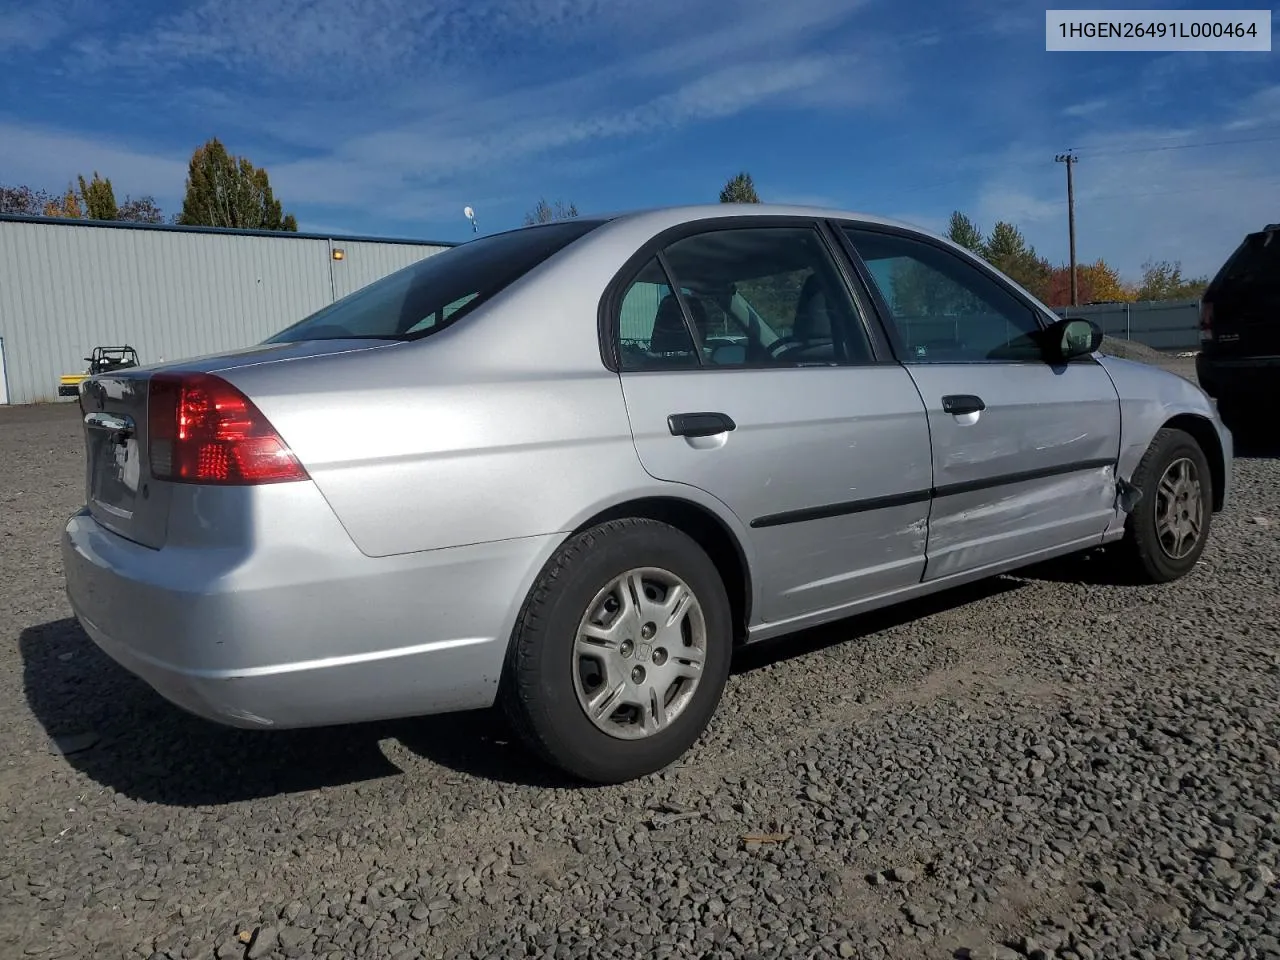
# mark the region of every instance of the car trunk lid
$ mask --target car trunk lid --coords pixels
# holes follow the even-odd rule
[[[152,476],[153,446],[149,428],[151,380],[157,374],[208,374],[261,363],[284,362],[356,350],[366,350],[389,345],[385,340],[320,340],[303,342],[263,345],[156,366],[132,368],[86,378],[79,396],[85,443],[85,495],[87,508],[101,526],[122,537],[154,549],[164,546],[174,483]],[[161,463],[169,463],[165,440],[155,450]]]

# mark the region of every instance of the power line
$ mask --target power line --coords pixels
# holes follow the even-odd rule
[[[1105,200],[1133,199],[1160,196],[1181,195],[1197,195],[1207,193],[1219,192],[1223,190],[1239,190],[1238,184],[1221,184],[1217,186],[1197,188],[1177,188],[1168,190],[1094,195],[1087,195],[1082,199],[1089,202]],[[1265,186],[1280,185],[1280,179],[1255,181],[1251,186]],[[1062,205],[1068,201],[1049,201],[1056,205]]]
[[[1214,146],[1271,142],[1280,141],[1280,135],[1266,137],[1223,140],[1126,149],[1094,151],[1085,151],[1093,157],[1123,155],[1200,148]]]

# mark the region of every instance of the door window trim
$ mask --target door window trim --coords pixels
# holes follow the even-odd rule
[[[724,373],[769,370],[792,370],[866,367],[897,363],[873,302],[860,293],[841,243],[843,238],[834,236],[822,218],[777,214],[699,218],[671,226],[652,236],[632,253],[607,284],[598,304],[597,327],[601,362],[612,373],[631,375],[681,373]],[[816,235],[853,306],[859,330],[866,338],[872,355],[871,361],[857,362],[845,360],[819,364],[810,362],[707,365],[702,361],[700,337],[691,332],[700,359],[697,366],[647,370],[624,370],[621,363],[620,316],[623,299],[637,276],[653,260],[657,260],[677,297],[687,330],[693,331],[696,326],[665,255],[666,248],[681,240],[713,232],[751,228],[762,229],[773,228],[808,229]]]
[[[865,262],[844,231],[845,227],[863,232],[877,233],[923,244],[955,258],[979,270],[1003,291],[1028,310],[1042,332],[1059,319],[1055,314],[1047,314],[1043,308],[1014,286],[1000,273],[970,251],[958,250],[930,235],[897,225],[863,221],[852,218],[828,218],[827,223],[850,267],[867,290],[879,323],[884,329],[898,363],[909,366],[988,365],[1032,365],[1055,366],[1045,359],[954,360],[943,364],[920,363],[910,355],[889,305]],[[1088,363],[1097,365],[1097,360],[1091,355],[1069,359],[1068,364]]]

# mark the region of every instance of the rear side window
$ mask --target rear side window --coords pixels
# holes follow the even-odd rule
[[[1270,230],[1249,235],[1225,265],[1214,286],[1228,284],[1235,287],[1270,286],[1280,285],[1280,231]]]
[[[511,231],[475,240],[433,255],[377,281],[328,306],[280,332],[265,342],[276,343],[331,339],[371,339],[414,340],[450,326],[560,250],[599,225],[600,221],[573,220]]]

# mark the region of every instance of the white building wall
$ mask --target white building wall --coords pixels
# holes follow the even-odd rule
[[[83,371],[93,346],[133,346],[143,364],[192,357],[255,344],[335,299],[402,267],[447,248],[445,244],[389,242],[316,236],[0,218],[0,337],[3,341],[8,403],[25,403],[56,399],[59,376]],[[343,249],[344,259],[332,260],[332,248]]]

